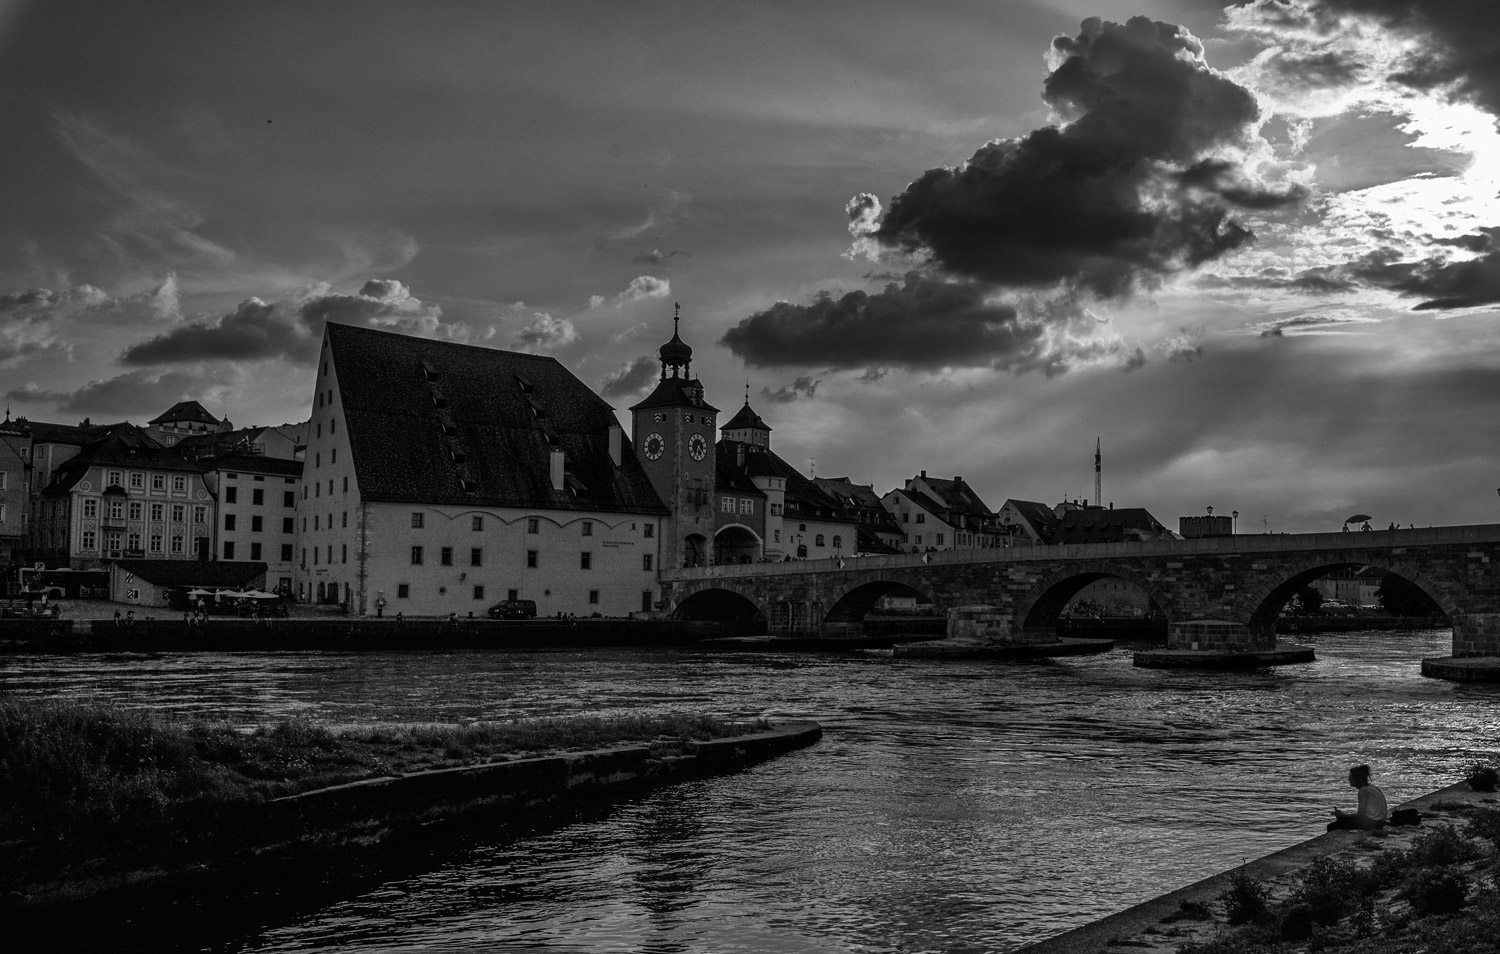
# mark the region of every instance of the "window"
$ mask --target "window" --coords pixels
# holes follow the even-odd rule
[[[165,506],[160,503],[152,503],[150,511],[152,522],[159,522],[164,519],[165,511]]]
[[[518,599],[518,595],[519,591],[516,589],[508,589],[507,592],[507,600],[513,601]]]
[[[293,544],[282,544],[280,548],[280,562],[289,563],[293,560]]]
[[[320,439],[322,435],[322,431],[321,422],[316,425],[316,437]]]
[[[234,541],[225,541],[223,545],[223,558],[226,560],[233,560],[235,555],[235,545]]]
[[[184,538],[180,535],[172,535],[170,543],[171,549],[171,553],[176,554],[184,554]]]
[[[402,583],[397,585],[397,598],[405,599],[409,597],[409,584]]]
[[[172,485],[173,491],[179,493],[185,492],[187,488],[187,480],[185,476],[179,475],[173,476]]]
[[[940,546],[944,544],[945,540],[945,533],[938,533],[936,536],[936,544]]]
[[[643,536],[646,538],[653,538],[655,526],[650,523],[646,523],[643,528]]]
[[[806,545],[799,545],[797,548],[797,559],[806,559],[808,551]]]
[[[262,544],[259,542],[252,542],[250,545],[250,559],[253,561],[257,561],[262,559]]]
[[[144,474],[140,472],[131,472],[129,475],[129,484],[132,489],[144,489]]]
[[[335,448],[331,450],[330,464],[336,464],[337,458],[337,449]]]
[[[538,568],[538,550],[528,550],[526,553],[526,568]]]
[[[471,517],[471,530],[476,531],[483,531],[483,515],[475,515]]]
[[[260,488],[252,489],[252,506],[262,506],[264,503],[264,489]]]
[[[122,471],[113,470],[107,472],[106,480],[105,482],[106,486],[123,486],[122,481]]]
[[[411,547],[411,565],[423,565],[423,547],[419,545],[415,545]]]
[[[593,522],[589,520],[582,521],[581,534],[583,536],[593,536]]]
[[[81,547],[85,550],[95,550],[96,535],[94,530],[84,530],[82,533],[82,540]]]
[[[652,591],[646,590],[641,592],[641,612],[648,613],[652,611],[653,605],[653,596]]]
[[[449,566],[453,565],[453,548],[450,546],[440,547],[440,565]]]
[[[255,515],[251,517],[251,532],[259,533],[263,531],[263,518],[259,515]]]
[[[295,518],[289,517],[285,517],[282,521],[282,533],[290,534],[295,532]]]
[[[295,491],[283,491],[283,506],[286,507],[291,508],[295,507]]]
[[[825,538],[823,534],[817,534],[815,537],[815,545],[819,547],[825,547]]]
[[[206,522],[206,508],[202,506],[195,506],[193,509],[193,522],[196,523],[201,524]]]
[[[910,516],[911,516],[909,512],[902,512],[902,523],[910,523]]]
[[[307,564],[307,548],[303,547],[302,554],[301,567],[305,569]]]
[[[237,503],[237,487],[231,486],[227,486],[225,490],[225,494],[224,498],[226,503]]]
[[[333,545],[328,543],[327,548],[326,562],[332,565],[333,561]]]
[[[98,499],[85,499],[83,502],[83,516],[86,518],[95,518],[98,514]]]
[[[328,486],[330,495],[334,494],[334,482],[331,477],[328,482]]]
[[[729,497],[725,497],[721,499],[721,512],[732,514],[736,513],[736,508],[734,499]]]
[[[651,571],[653,568],[653,554],[643,554],[642,560],[643,564],[642,567],[644,571]]]
[[[773,543],[781,543],[781,533],[780,529],[773,529]]]
[[[469,565],[472,567],[479,567],[483,565],[483,548],[470,548],[470,561]]]
[[[778,516],[783,514],[783,505],[779,503],[769,503],[769,511],[771,515]]]
[[[131,501],[128,506],[130,520],[136,520],[142,519],[143,513],[143,504],[137,501]]]
[[[589,590],[588,601],[590,605],[597,605],[599,602],[599,590]]]
[[[342,527],[347,528],[348,524],[348,512],[344,510],[341,514],[341,523]]]
[[[741,499],[739,510],[740,514],[754,514],[754,499]]]
[[[321,466],[321,453],[315,453],[315,469]]]
[[[475,585],[473,588],[473,598],[476,600],[483,600],[485,596],[485,587],[482,585]]]
[[[234,531],[236,528],[236,514],[226,514],[224,518],[224,531]]]
[[[153,474],[151,478],[151,488],[154,490],[165,490],[165,475],[161,474]]]
[[[590,570],[592,567],[592,554],[588,551],[583,551],[580,555],[580,569],[585,570]]]
[[[804,523],[800,523],[798,526],[798,530],[801,532],[805,532],[807,529],[807,525]]]
[[[420,512],[411,512],[410,525],[413,528],[422,528],[424,525],[424,514]]]
[[[341,544],[341,562],[347,565],[348,559],[348,544]]]
[[[121,549],[121,534],[117,531],[112,531],[107,533],[106,537],[108,550],[116,551]]]
[[[834,535],[832,539],[832,544],[835,549],[840,549],[842,545],[841,535]]]
[[[916,515],[916,523],[920,524],[925,523],[925,513],[919,512]]]
[[[171,518],[173,523],[180,523],[184,521],[186,513],[186,507],[181,504],[173,504],[171,511]]]
[[[348,491],[348,477],[346,474],[342,479],[342,492],[347,493]]]
[[[330,435],[336,433],[336,427],[337,419],[336,418],[329,420],[330,428]]]
[[[535,517],[528,517],[526,532],[529,534],[535,534],[539,533],[539,518]]]

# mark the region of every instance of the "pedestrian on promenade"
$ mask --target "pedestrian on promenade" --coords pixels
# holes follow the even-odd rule
[[[1370,767],[1362,764],[1351,767],[1348,775],[1349,785],[1358,790],[1357,811],[1349,812],[1334,808],[1335,820],[1328,825],[1327,831],[1352,829],[1363,830],[1376,830],[1384,827],[1387,820],[1387,803],[1382,791],[1370,782]]]

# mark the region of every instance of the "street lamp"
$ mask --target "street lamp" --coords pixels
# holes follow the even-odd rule
[[[1233,524],[1233,528],[1232,532],[1237,535],[1237,525],[1238,511],[1234,510],[1232,513]]]
[[[1211,505],[1206,508],[1207,515],[1211,517],[1213,515],[1214,509]]]

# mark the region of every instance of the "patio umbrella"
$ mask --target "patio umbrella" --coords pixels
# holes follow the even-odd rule
[[[276,594],[254,589],[250,589],[238,595],[246,598],[255,599],[277,599]]]
[[[190,597],[215,596],[214,591],[201,588],[195,588],[188,591],[187,595]]]
[[[1355,514],[1344,521],[1346,524],[1351,523],[1357,523],[1367,521],[1371,519],[1371,516],[1366,514]]]

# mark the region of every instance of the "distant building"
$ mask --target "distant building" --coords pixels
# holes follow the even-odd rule
[[[150,437],[162,446],[171,446],[188,437],[228,431],[233,428],[227,418],[223,420],[216,418],[194,399],[179,402],[149,422],[145,430]]]
[[[1182,538],[1186,539],[1233,536],[1233,521],[1230,515],[1199,515],[1179,517],[1179,532]]]
[[[241,453],[225,455],[201,461],[206,466],[205,478],[218,506],[213,548],[216,559],[227,561],[249,561],[266,564],[265,588],[288,594],[293,593],[298,533],[298,511],[301,489],[302,461]]]
[[[853,514],[856,522],[857,544],[854,552],[858,555],[877,555],[903,552],[903,535],[894,515],[882,504],[881,497],[870,485],[857,484],[847,477],[832,478],[813,478],[813,482],[826,494],[839,501],[847,512]]]
[[[243,561],[184,561],[141,559],[112,561],[110,565],[109,591],[111,600],[151,608],[171,606],[174,592],[185,599],[187,593],[196,588],[212,590],[225,589],[265,589],[267,567],[264,563]]]
[[[294,587],[305,599],[343,604],[359,615],[483,615],[491,604],[509,598],[535,600],[539,615],[598,613],[617,616],[655,607],[661,533],[668,515],[609,406],[554,358],[451,343],[328,323],[319,353],[298,512]]]
[[[8,412],[0,428],[0,567],[8,566],[19,559],[29,515],[32,439],[30,430],[24,423],[12,422]]]

